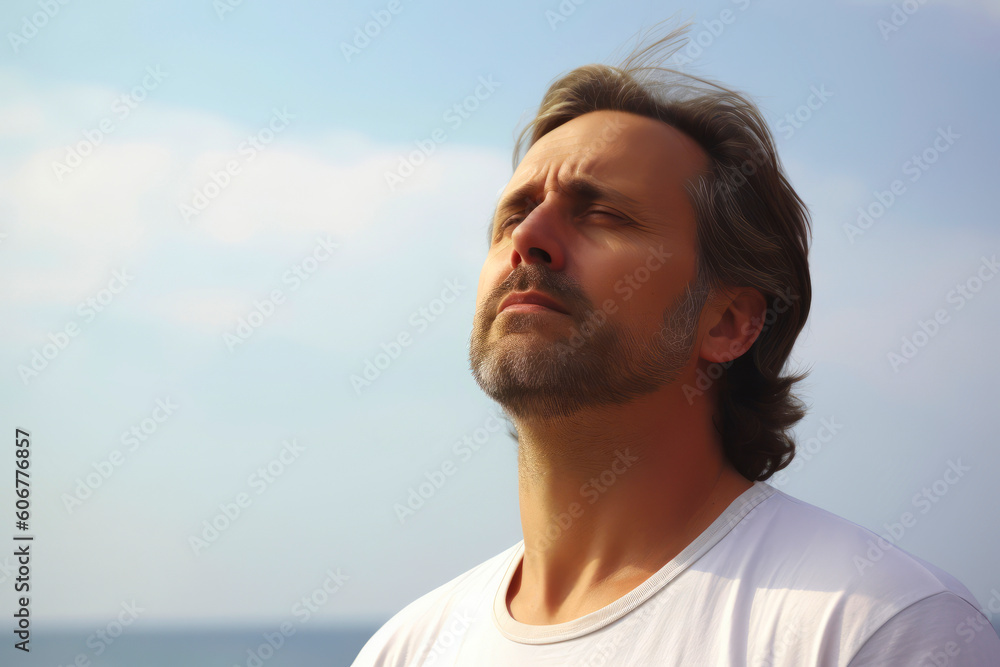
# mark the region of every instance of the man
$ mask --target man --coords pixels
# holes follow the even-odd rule
[[[947,574],[841,518],[787,496],[763,482],[795,455],[788,429],[805,414],[790,388],[803,377],[780,374],[809,312],[808,213],[781,171],[767,126],[752,103],[739,94],[702,80],[644,66],[659,54],[677,47],[678,31],[635,53],[618,68],[593,65],[576,69],[553,84],[515,150],[515,172],[494,213],[469,350],[473,374],[484,391],[501,405],[516,429],[523,541],[407,606],[371,638],[354,665],[694,665],[1000,665],[1000,642],[968,590]],[[518,165],[521,144],[530,133],[529,149]]]

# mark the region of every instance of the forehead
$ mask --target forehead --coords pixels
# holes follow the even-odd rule
[[[589,177],[655,209],[687,200],[685,184],[699,173],[707,172],[709,160],[707,155],[695,141],[682,132],[658,120],[629,113],[603,110],[588,113],[568,121],[541,137],[529,150],[519,165],[505,190],[504,195],[529,183],[538,186],[539,193],[555,188],[575,177]]]

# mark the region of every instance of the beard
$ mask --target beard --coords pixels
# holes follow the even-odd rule
[[[540,264],[521,264],[483,301],[474,318],[469,357],[472,374],[483,391],[503,407],[507,414],[517,419],[567,417],[589,408],[624,404],[674,382],[690,360],[700,313],[709,292],[700,276],[686,286],[684,292],[662,312],[662,327],[650,336],[613,320],[603,309],[595,310],[576,283],[563,274],[545,268]],[[553,315],[508,312],[501,321],[495,313],[498,303],[508,292],[536,289],[562,302],[571,313],[572,324],[556,324],[543,320]],[[564,335],[555,338],[550,332],[561,329]]]

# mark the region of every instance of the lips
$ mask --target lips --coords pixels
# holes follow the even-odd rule
[[[498,313],[502,311],[509,306],[520,304],[528,304],[542,306],[563,314],[569,314],[566,308],[556,300],[546,295],[536,291],[529,291],[525,292],[513,292],[503,299],[499,306]]]

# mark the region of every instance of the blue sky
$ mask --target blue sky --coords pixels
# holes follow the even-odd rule
[[[759,102],[774,131],[784,166],[813,214],[813,310],[792,362],[813,369],[805,388],[810,414],[796,431],[812,447],[776,486],[881,533],[908,511],[918,517],[898,545],[952,572],[986,604],[1000,587],[1000,535],[993,517],[999,464],[995,424],[1000,280],[983,280],[1000,248],[994,200],[1000,12],[987,1],[927,1],[889,32],[894,6],[887,1],[845,2],[583,3],[554,24],[559,2],[462,5],[363,3],[347,9],[321,2],[270,4],[247,0],[221,15],[209,0],[154,7],[122,2],[65,4],[43,21],[39,3],[15,0],[0,9],[0,278],[2,429],[32,431],[32,530],[43,545],[34,562],[40,621],[103,625],[126,599],[145,605],[144,624],[268,624],[294,617],[295,605],[334,574],[347,579],[308,622],[382,621],[403,605],[520,540],[514,443],[502,433],[486,433],[478,451],[454,445],[488,425],[492,406],[468,373],[467,348],[488,217],[510,174],[513,139],[558,73],[623,52],[636,32],[672,15],[694,20],[690,36],[704,45],[685,69],[748,92]],[[401,522],[394,507],[450,461],[456,469],[415,514]],[[359,393],[350,380],[402,335],[410,343]],[[969,469],[922,513],[915,497],[958,461]],[[429,140],[436,149],[393,190],[384,176]],[[392,17],[350,60],[342,51],[374,13]],[[892,202],[857,234],[859,209],[877,212],[898,180]],[[904,364],[888,359],[915,339],[924,342]],[[841,424],[833,438],[819,441],[823,419]],[[942,311],[934,336],[920,337],[921,325]],[[185,218],[180,205],[193,206],[199,192],[205,208]],[[204,522],[227,526],[209,541]],[[14,505],[9,484],[0,499]]]

